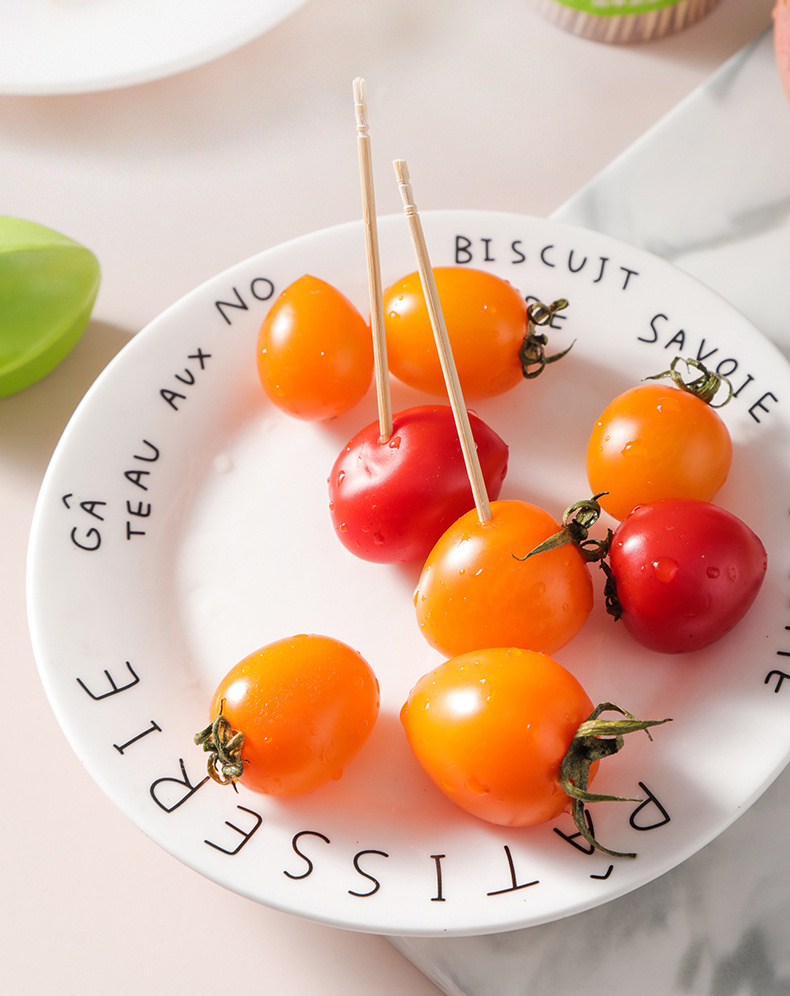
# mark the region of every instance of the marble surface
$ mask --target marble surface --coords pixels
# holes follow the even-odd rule
[[[731,59],[728,64],[660,121],[589,184],[554,213],[554,217],[608,233],[675,263],[722,294],[790,356],[790,289],[780,275],[790,256],[790,128],[786,98],[777,77],[771,32],[766,33]]]
[[[684,863],[647,886],[599,908],[555,923],[487,937],[456,939],[394,939],[395,944],[450,996],[541,996],[572,991],[577,987],[614,994],[637,992],[645,996],[776,996],[790,992],[790,856],[784,822],[790,809],[790,772],[786,768],[765,794],[722,835]],[[777,79],[769,33],[744,49],[561,208],[554,217],[603,231],[672,260],[730,300],[790,357],[790,287],[786,275],[790,252],[790,110]]]
[[[75,350],[48,378],[16,396],[0,399],[0,499],[3,569],[0,573],[0,665],[4,678],[6,763],[0,767],[0,950],[4,991],[21,996],[122,996],[207,991],[334,996],[438,996],[439,991],[556,996],[582,979],[568,952],[589,960],[592,983],[601,984],[618,946],[636,992],[771,996],[790,991],[786,963],[787,878],[778,813],[787,808],[785,776],[717,842],[664,879],[599,911],[521,934],[414,945],[405,957],[383,937],[344,931],[265,908],[219,888],[180,864],[141,834],[87,776],[59,728],[36,672],[25,619],[25,558],[29,527],[44,469],[71,414],[101,369],[147,322],[203,281],[257,252],[307,232],[360,217],[351,81],[360,74],[368,80],[378,210],[388,214],[402,210],[390,163],[395,156],[408,158],[421,208],[474,208],[550,216],[617,158],[768,24],[773,0],[723,0],[694,27],[647,46],[609,46],[588,42],[554,28],[522,0],[308,0],[299,11],[263,36],[224,57],[171,77],[111,92],[0,98],[0,212],[44,223],[88,245],[98,255],[104,276],[92,320]],[[678,146],[667,180],[674,197],[683,193],[690,157]],[[786,251],[779,246],[757,276],[779,293]],[[23,774],[10,746],[29,742],[34,732],[34,770]],[[785,120],[766,66],[765,99],[775,120]],[[758,293],[756,284],[732,280],[732,294]],[[755,122],[750,130],[763,146],[774,133]],[[726,163],[735,153],[725,133],[717,137]],[[742,171],[735,170],[715,180],[739,188]],[[604,926],[621,944],[601,945]]]

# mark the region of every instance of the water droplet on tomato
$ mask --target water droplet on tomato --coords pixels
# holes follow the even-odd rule
[[[483,795],[489,794],[490,789],[474,777],[470,777],[465,784],[465,788],[470,792],[474,794]]]
[[[347,532],[348,528],[347,524],[342,522],[339,526],[339,530],[342,532]]]
[[[653,567],[656,579],[660,582],[665,583],[671,582],[676,575],[679,569],[679,565],[673,558],[667,557],[660,557],[653,562]]]
[[[720,569],[713,566],[709,566],[706,570],[707,577],[711,579],[717,579],[720,575]]]
[[[344,470],[340,470],[338,473],[337,478],[337,485],[340,485],[344,479],[346,475]]]
[[[400,445],[401,441],[401,437],[397,435],[391,438],[388,443],[389,448],[398,449]]]
[[[626,442],[620,453],[624,456],[639,456],[644,450],[644,445],[640,440],[637,439]]]
[[[679,397],[675,397],[674,392],[668,396],[664,397],[657,403],[656,408],[657,412],[672,413],[678,411],[680,408],[680,404]]]

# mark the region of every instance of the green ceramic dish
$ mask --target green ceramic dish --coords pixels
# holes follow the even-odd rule
[[[74,346],[87,324],[94,304],[100,281],[100,266],[92,252],[70,239],[41,225],[12,217],[0,216],[0,396],[15,393],[35,382],[52,370]]]

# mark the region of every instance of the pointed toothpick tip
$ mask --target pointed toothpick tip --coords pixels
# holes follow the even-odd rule
[[[374,354],[374,367],[379,419],[380,442],[386,443],[393,434],[393,419],[388,370],[381,276],[369,132],[365,99],[365,80],[358,76],[353,82],[364,226],[371,316],[370,320]]]

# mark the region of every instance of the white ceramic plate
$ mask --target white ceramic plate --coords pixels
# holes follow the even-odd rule
[[[382,933],[438,935],[491,932],[545,922],[600,904],[660,876],[722,832],[767,786],[785,765],[790,747],[790,682],[782,679],[790,649],[790,374],[778,351],[723,300],[662,260],[596,233],[519,215],[441,211],[422,216],[434,264],[471,263],[505,276],[527,296],[570,299],[565,326],[552,334],[552,348],[577,342],[569,355],[538,378],[475,408],[511,446],[510,471],[501,497],[524,497],[560,516],[567,505],[588,494],[583,457],[591,425],[610,397],[666,366],[674,354],[701,356],[731,375],[736,397],[722,412],[735,440],[734,472],[717,498],[765,538],[770,570],[758,601],[742,625],[713,648],[683,658],[641,651],[599,605],[580,636],[555,656],[578,676],[594,701],[613,700],[637,715],[675,718],[648,738],[634,734],[624,752],[603,763],[596,788],[648,800],[645,804],[599,803],[593,816],[599,840],[639,857],[616,860],[580,849],[569,817],[529,830],[498,829],[459,811],[430,784],[409,753],[397,714],[413,683],[440,660],[416,630],[411,595],[418,570],[362,563],[340,546],[330,526],[325,482],[337,452],[356,431],[376,417],[373,392],[356,410],[328,425],[290,420],[270,406],[258,386],[253,357],[257,330],[275,295],[307,271],[340,287],[367,312],[363,231],[356,223],[314,234],[260,254],[205,283],[138,334],[94,384],[66,430],[47,473],[35,515],[29,559],[29,612],[36,657],[54,709],[74,749],[100,786],[141,829],[183,862],[224,886],[273,907],[341,926]],[[237,794],[205,780],[204,756],[191,739],[205,723],[209,697],[221,675],[242,656],[274,639],[307,630],[332,635],[358,648],[380,676],[383,712],[371,739],[341,780],[306,797],[282,802],[242,790]],[[380,223],[384,283],[415,269],[405,219],[390,216]],[[395,409],[427,399],[395,386]]]
[[[55,94],[97,91],[140,83],[186,70],[221,56],[267,31],[302,5],[305,0],[233,0],[232,4],[213,0],[0,0],[0,94]]]

